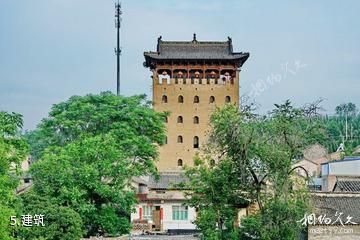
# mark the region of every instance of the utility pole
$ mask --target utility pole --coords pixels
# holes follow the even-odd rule
[[[121,7],[121,3],[118,1],[119,2],[115,3],[115,11],[116,9],[115,16],[115,26],[117,30],[117,45],[115,49],[115,53],[117,58],[117,94],[119,97],[120,93],[120,57],[121,53],[120,42],[120,32],[121,14],[122,14]]]
[[[345,131],[346,141],[348,140],[348,112],[346,112],[345,115],[345,125],[346,123],[345,127]]]

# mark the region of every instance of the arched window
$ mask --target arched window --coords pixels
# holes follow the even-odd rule
[[[209,101],[210,103],[214,103],[215,101],[215,97],[214,96],[210,96]]]
[[[178,103],[183,103],[184,101],[184,99],[182,95],[181,95],[179,96],[178,97]]]
[[[167,103],[168,101],[168,99],[166,95],[163,95],[162,98],[162,103]]]
[[[193,140],[193,147],[195,148],[199,148],[199,137],[197,136],[195,136]]]
[[[182,159],[178,159],[178,165],[179,167],[183,166],[183,160]]]
[[[199,117],[197,116],[196,115],[193,119],[193,123],[195,124],[199,124]]]
[[[164,118],[164,122],[167,123],[168,123],[168,117],[165,116]]]
[[[177,123],[183,123],[183,117],[182,116],[178,116],[177,121]]]
[[[183,143],[183,138],[180,134],[177,138],[177,142],[179,143]]]
[[[167,141],[167,137],[165,135],[164,144],[165,144],[169,143]]]
[[[226,96],[225,98],[225,102],[228,103],[232,102],[231,101],[231,97],[230,96]]]
[[[194,96],[194,103],[199,103],[199,97],[198,96]]]

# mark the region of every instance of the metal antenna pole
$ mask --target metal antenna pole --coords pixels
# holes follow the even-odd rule
[[[116,3],[115,4],[115,11],[116,9],[115,18],[115,26],[117,29],[117,46],[115,49],[115,53],[117,57],[117,94],[119,97],[120,93],[120,57],[121,53],[120,42],[120,31],[121,13],[122,15],[121,6],[121,2],[120,4],[119,1]]]

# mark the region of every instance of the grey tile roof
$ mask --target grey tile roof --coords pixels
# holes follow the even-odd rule
[[[360,178],[338,178],[335,186],[334,189],[335,192],[359,192],[360,194]]]
[[[337,217],[335,216],[336,212],[339,213],[344,213],[340,216],[344,224],[348,216],[352,217],[351,221],[360,224],[360,194],[344,193],[317,193],[311,195],[311,200],[314,208],[314,212],[318,218],[321,215],[332,218],[332,222],[336,221]]]
[[[240,66],[246,61],[249,56],[249,53],[237,52],[233,52],[232,40],[229,37],[228,41],[197,41],[196,39],[192,41],[164,41],[159,38],[156,52],[143,52],[146,60],[145,65],[149,64],[149,59],[162,60],[172,60],[191,59],[214,60],[237,60],[240,64]]]
[[[177,184],[188,181],[188,178],[187,178],[183,175],[180,173],[161,173],[160,176],[159,180],[157,181],[154,176],[151,176],[149,180],[149,184],[148,185],[149,189],[154,189],[152,190],[161,189],[178,189],[180,188],[175,185]]]

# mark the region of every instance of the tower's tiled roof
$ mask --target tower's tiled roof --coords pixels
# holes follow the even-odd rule
[[[145,66],[148,67],[151,60],[194,60],[225,60],[236,61],[240,66],[246,61],[249,56],[249,53],[237,52],[233,52],[232,40],[228,37],[228,41],[197,41],[195,35],[193,41],[163,41],[160,36],[158,40],[157,51],[155,52],[144,52],[145,60],[146,58]]]

